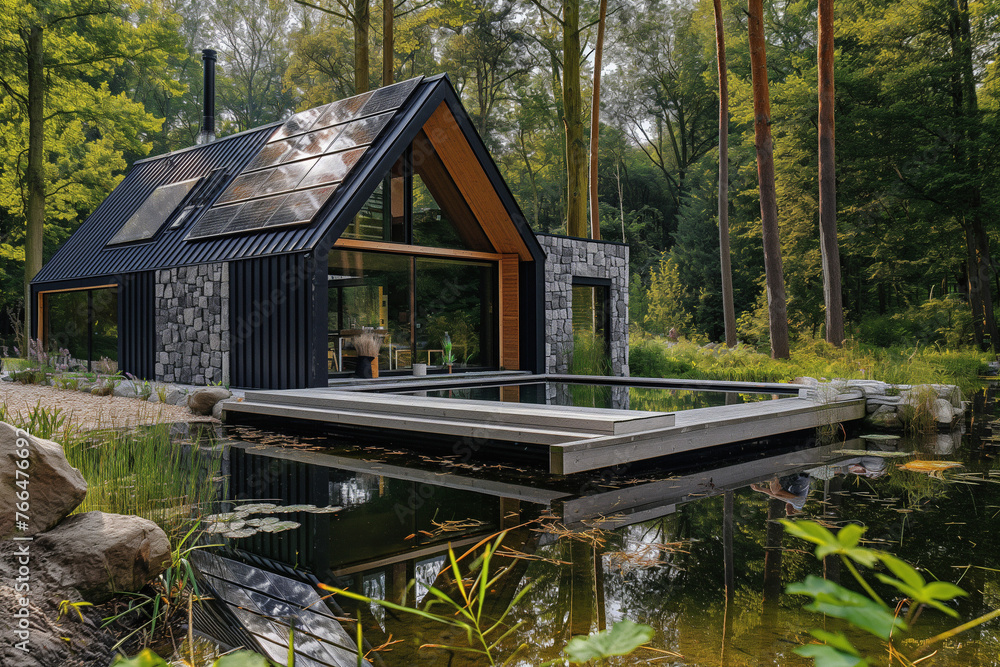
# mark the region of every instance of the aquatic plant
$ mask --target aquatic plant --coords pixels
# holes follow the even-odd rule
[[[522,642],[507,657],[499,656],[499,645],[519,629],[523,621],[508,626],[505,620],[514,608],[533,586],[530,582],[521,589],[495,618],[483,612],[489,607],[489,597],[507,570],[502,569],[494,575],[490,571],[491,560],[501,553],[500,549],[507,530],[483,539],[460,556],[449,546],[448,567],[457,592],[451,595],[433,586],[427,588],[432,600],[423,609],[403,606],[389,601],[377,599],[320,583],[320,589],[369,605],[374,604],[393,611],[415,616],[464,631],[469,646],[423,644],[420,648],[437,648],[473,654],[491,665],[510,665],[528,645]],[[540,667],[570,664],[582,664],[632,653],[652,638],[652,627],[624,621],[614,625],[611,629],[571,639],[560,658],[542,663]],[[484,552],[463,571],[459,563],[480,549]],[[361,665],[362,630],[359,616],[358,625],[358,658]],[[661,652],[676,657],[677,653]],[[434,611],[438,607],[444,608],[442,612]]]
[[[193,627],[193,602],[201,597],[190,556],[195,550],[221,546],[217,544],[196,544],[202,532],[200,521],[194,521],[184,535],[172,545],[170,564],[151,586],[153,592],[122,593],[131,599],[126,609],[104,619],[105,627],[137,615],[145,615],[147,620],[118,640],[116,648],[138,634],[143,634],[147,640],[155,636],[157,628],[167,626],[171,621],[173,615],[186,609],[188,626]]]
[[[175,443],[168,423],[130,430],[117,429],[92,433],[64,443],[67,458],[72,465],[80,470],[88,484],[88,494],[76,512],[101,511],[143,517],[154,521],[170,535],[183,529],[189,519],[218,497],[220,483],[217,478],[221,462],[219,452],[198,442]]]
[[[504,621],[514,607],[531,588],[530,584],[521,589],[496,619],[484,616],[488,593],[505,573],[504,569],[492,576],[489,569],[493,557],[507,532],[503,532],[491,542],[492,536],[482,541],[461,556],[457,556],[452,548],[448,550],[449,568],[454,579],[458,600],[432,585],[427,591],[433,598],[424,609],[408,607],[384,600],[379,600],[324,584],[319,584],[321,589],[367,604],[376,604],[390,610],[416,616],[465,631],[468,643],[467,647],[444,646],[426,643],[421,648],[447,648],[455,651],[471,653],[487,660],[490,665],[497,665],[497,648],[499,644],[517,630],[521,622],[508,627]],[[458,563],[480,547],[484,548],[483,554],[470,565],[465,573]],[[522,643],[501,664],[508,665],[527,644]],[[448,611],[436,614],[432,609],[436,606],[442,606]],[[474,574],[471,583],[467,583],[468,578]]]
[[[817,522],[781,520],[786,532],[816,545],[815,555],[818,560],[837,556],[864,592],[858,593],[827,579],[811,575],[801,582],[791,584],[785,589],[789,594],[808,596],[814,600],[805,609],[840,619],[886,642],[891,662],[898,659],[900,664],[912,665],[939,643],[969,629],[1000,616],[1000,608],[969,622],[923,641],[907,656],[898,637],[911,628],[924,608],[932,608],[954,618],[959,614],[945,603],[967,594],[962,588],[949,582],[927,580],[912,566],[887,552],[861,546],[860,541],[866,529],[855,524],[847,524],[835,534]],[[794,651],[799,655],[813,659],[816,667],[854,667],[875,664],[875,658],[863,655],[844,633],[812,628],[809,633],[820,643],[802,645]],[[872,569],[880,564],[890,573],[876,573],[875,577],[883,584],[895,589],[904,600],[893,609],[888,606],[858,570],[858,566]],[[905,617],[900,617],[900,610],[908,607]]]

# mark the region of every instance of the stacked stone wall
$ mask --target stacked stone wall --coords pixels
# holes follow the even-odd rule
[[[622,244],[539,234],[538,239],[547,255],[545,267],[545,370],[550,373],[569,373],[573,353],[572,290],[574,278],[610,280],[609,296],[610,316],[610,356],[612,375],[629,376],[628,357],[628,272],[629,248]]]
[[[229,271],[225,262],[204,265],[157,270],[155,287],[157,341],[155,373],[157,381],[200,385],[229,382]]]

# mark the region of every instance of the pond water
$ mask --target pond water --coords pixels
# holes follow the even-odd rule
[[[717,449],[693,459],[668,461],[653,471],[639,465],[587,475],[553,477],[530,467],[473,458],[469,446],[445,457],[414,453],[398,443],[232,427],[211,436],[226,448],[224,466],[231,500],[221,511],[239,509],[244,502],[265,501],[294,510],[258,509],[258,519],[268,514],[300,524],[296,529],[220,539],[227,545],[212,552],[230,569],[207,565],[231,602],[214,621],[202,619],[201,630],[218,635],[225,620],[239,619],[254,638],[279,657],[295,602],[325,617],[297,620],[298,665],[353,664],[312,636],[335,643],[356,632],[350,622],[336,638],[329,629],[333,614],[361,618],[365,640],[375,647],[390,642],[375,665],[480,665],[485,659],[455,650],[421,645],[466,646],[465,633],[424,619],[337,596],[329,609],[312,597],[318,581],[414,607],[432,598],[431,586],[455,596],[457,588],[447,569],[449,545],[460,555],[502,529],[508,530],[490,571],[508,570],[486,593],[485,615],[498,616],[517,598],[505,621],[521,625],[496,647],[496,655],[506,657],[524,644],[510,664],[528,667],[557,657],[568,640],[626,619],[653,626],[652,648],[615,663],[704,666],[811,665],[791,651],[809,640],[809,628],[839,629],[837,623],[802,609],[807,599],[785,593],[785,585],[825,571],[806,543],[786,535],[776,520],[786,516],[788,505],[749,488],[752,483],[806,474],[810,489],[799,517],[819,520],[834,528],[851,522],[865,526],[868,546],[888,551],[921,568],[925,577],[957,582],[970,593],[952,605],[964,621],[1000,607],[1000,467],[990,426],[997,409],[992,396],[978,395],[966,434],[937,433],[896,439],[864,438],[865,432],[795,433],[766,443]],[[1000,620],[957,636],[921,665],[1000,665]],[[924,639],[959,623],[937,611],[925,610],[908,637]],[[900,467],[914,461],[952,461],[962,465],[926,473]],[[828,561],[825,576],[854,588],[848,573]],[[891,604],[896,600],[868,574],[869,579]],[[727,601],[727,575],[734,581]]]
[[[645,386],[628,386],[591,383],[575,383],[548,381],[447,388],[402,393],[431,397],[508,402],[531,404],[673,412],[697,408],[736,404],[792,397],[798,394],[776,394],[757,392],[734,392],[707,391],[684,388]]]

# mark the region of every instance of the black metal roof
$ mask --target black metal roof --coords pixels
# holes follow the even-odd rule
[[[378,185],[385,173],[411,142],[441,102],[446,102],[535,259],[542,262],[544,255],[524,217],[445,75],[423,79],[308,226],[256,230],[247,234],[192,241],[186,238],[203,213],[188,218],[178,229],[165,228],[149,242],[114,246],[107,244],[157,187],[204,176],[225,168],[233,178],[241,173],[255,158],[281,123],[274,123],[209,143],[137,161],[107,198],[53,256],[31,282],[36,286],[173,267],[256,257],[328,249]]]

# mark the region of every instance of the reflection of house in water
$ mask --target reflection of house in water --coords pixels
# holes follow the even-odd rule
[[[390,454],[369,453],[369,461],[311,449],[281,448],[234,443],[228,454],[232,498],[267,501],[282,505],[304,504],[342,507],[336,514],[296,514],[300,529],[274,534],[262,533],[235,541],[221,555],[242,564],[229,569],[252,567],[265,573],[220,577],[203,567],[206,580],[225,578],[226,599],[242,599],[232,586],[282,578],[280,590],[295,588],[299,602],[309,600],[319,581],[411,606],[427,602],[431,585],[449,595],[457,592],[446,563],[448,546],[460,554],[506,527],[512,530],[503,543],[513,551],[494,560],[493,568],[509,568],[491,596],[488,613],[499,615],[540,567],[531,557],[548,557],[565,563],[544,566],[560,574],[541,582],[559,594],[551,603],[565,609],[566,628],[582,634],[607,624],[604,576],[612,562],[601,555],[611,549],[635,551],[634,558],[650,558],[653,552],[641,554],[646,527],[672,514],[682,505],[725,493],[774,476],[804,471],[847,458],[837,452],[864,448],[859,439],[832,446],[802,448],[803,437],[786,439],[781,453],[769,455],[735,450],[726,453],[727,464],[677,472],[644,482],[620,484],[614,477],[556,477],[515,470],[493,473],[430,458],[419,464],[396,465]],[[379,658],[386,665],[439,664],[417,649],[421,643],[461,644],[465,640],[438,624],[337,598],[330,615],[361,617],[366,641],[376,646],[390,637],[407,640]],[[544,514],[560,526],[579,531],[637,527],[599,548],[585,540],[567,539],[565,530],[531,522]],[[250,636],[273,627],[232,611]],[[289,606],[271,604],[274,609],[290,616]],[[531,616],[531,610],[517,610],[518,617]],[[342,630],[353,638],[353,623]],[[453,664],[478,664],[457,659]],[[257,600],[256,609],[269,608]]]

